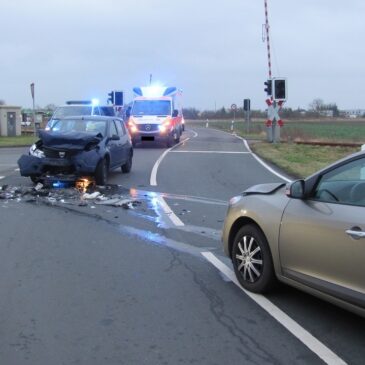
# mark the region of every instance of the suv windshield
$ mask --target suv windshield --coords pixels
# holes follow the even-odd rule
[[[171,115],[171,104],[169,100],[138,100],[134,101],[131,114],[135,116],[150,115]]]
[[[51,131],[55,131],[63,133],[68,132],[80,132],[96,134],[101,133],[104,137],[106,134],[106,121],[92,120],[76,119],[78,120],[70,119],[59,119],[54,121],[53,125],[50,128]]]
[[[92,114],[92,106],[61,106],[63,107],[58,107],[55,111],[52,117],[52,119],[60,118],[70,116],[93,115]]]
[[[98,107],[100,108],[101,115],[110,116],[115,116],[115,112],[113,107],[111,106],[102,106]]]

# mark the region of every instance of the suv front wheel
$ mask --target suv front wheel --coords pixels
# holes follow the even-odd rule
[[[106,159],[104,158],[101,160],[100,160],[96,168],[95,173],[95,181],[97,185],[105,185],[107,181],[108,169],[108,164]]]

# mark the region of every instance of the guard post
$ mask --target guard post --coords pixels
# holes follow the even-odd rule
[[[236,113],[237,107],[237,105],[233,103],[231,106],[231,110],[233,111],[233,119],[231,125],[231,130],[233,134],[234,131],[234,126]]]

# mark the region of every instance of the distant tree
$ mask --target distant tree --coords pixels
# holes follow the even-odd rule
[[[318,98],[315,98],[309,105],[309,109],[313,111],[318,112],[324,109],[323,108],[324,103],[322,99]]]
[[[198,110],[194,108],[184,108],[183,110],[183,114],[185,119],[198,119],[200,114],[199,110]]]
[[[332,110],[333,114],[334,117],[338,117],[340,115],[339,110],[336,104],[337,103],[329,103],[331,104],[326,104],[324,105],[326,109],[324,110]]]
[[[5,105],[5,101],[1,99],[0,100],[0,105]]]
[[[216,117],[220,119],[224,119],[227,118],[227,112],[225,108],[223,107],[216,112]]]
[[[57,106],[56,105],[51,103],[51,104],[46,105],[45,108],[47,111],[51,111],[53,112],[56,108]]]

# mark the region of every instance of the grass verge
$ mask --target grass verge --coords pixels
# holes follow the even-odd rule
[[[249,145],[257,155],[270,162],[287,172],[290,175],[297,178],[302,178],[306,177],[334,162],[355,152],[359,152],[359,149],[355,147],[323,146],[301,145],[293,143],[279,143],[275,144],[264,142],[256,142]]]
[[[7,137],[0,137],[0,147],[4,147],[23,146],[28,146],[32,145],[35,141],[39,139],[39,137],[31,135],[23,135],[25,136]]]

